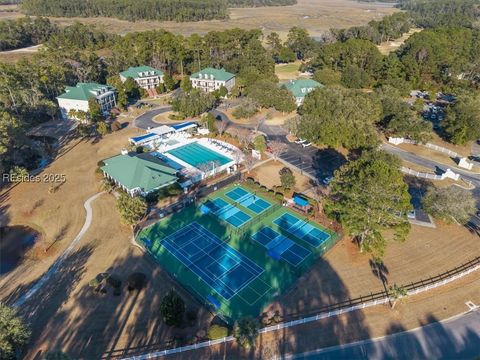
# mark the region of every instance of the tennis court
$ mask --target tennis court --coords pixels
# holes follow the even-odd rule
[[[237,186],[231,190],[224,195],[240,205],[249,209],[255,213],[255,214],[259,214],[271,207],[271,204],[267,201],[261,198],[239,186]]]
[[[146,247],[154,253],[158,250],[153,247],[163,246],[167,250],[186,267],[201,279],[218,294],[227,300],[229,300],[259,276],[264,270],[248,258],[231,247],[195,221],[178,230],[157,243],[152,244],[149,238],[141,238]]]
[[[291,287],[336,240],[335,234],[325,234],[330,238],[317,247],[317,233],[310,228],[323,229],[313,221],[309,225],[305,217],[281,206],[280,203],[266,193],[242,183],[230,185],[213,192],[199,204],[194,204],[141,230],[136,239],[154,257],[155,261],[188,291],[215,313],[231,325],[237,320],[246,316],[258,316],[265,307],[276,297]],[[254,202],[259,208],[251,207]]]
[[[259,243],[267,249],[269,256],[277,260],[281,258],[294,266],[298,266],[311,252],[293,241],[275,231],[269,227],[264,227],[252,236],[252,239]]]
[[[234,204],[230,204],[221,198],[216,198],[211,200],[207,200],[201,207],[201,211],[205,213],[208,212],[212,212],[221,219],[227,222],[236,227],[240,227],[250,220],[251,216],[237,208]]]
[[[297,217],[289,213],[284,213],[272,222],[273,223],[293,235],[305,241],[316,248],[328,240],[331,236],[330,234],[314,226],[307,221]]]

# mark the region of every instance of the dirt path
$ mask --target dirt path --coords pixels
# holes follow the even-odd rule
[[[83,237],[89,228],[92,222],[93,214],[91,206],[91,203],[101,195],[105,192],[101,192],[92,196],[85,201],[84,205],[86,212],[86,218],[83,226],[77,235],[63,253],[54,263],[47,272],[43,274],[41,278],[36,282],[34,286],[17,300],[14,304],[15,307],[19,307],[23,304],[37,292],[56,272],[65,259],[71,254],[73,250],[79,242]]]

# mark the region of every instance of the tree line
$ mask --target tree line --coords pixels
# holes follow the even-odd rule
[[[187,21],[201,21],[228,18],[228,7],[282,6],[295,4],[297,0],[146,0],[140,1],[122,0],[22,0],[21,7],[25,14],[61,17],[113,17],[129,21],[144,20],[176,21],[180,22]]]
[[[225,0],[145,0],[141,1],[123,0],[63,0],[59,1],[55,0],[23,0],[21,6],[22,10],[27,14],[32,15],[54,16],[59,17],[113,17],[129,21],[142,20],[185,21],[198,21],[218,19],[224,19],[228,17],[227,10],[227,4]]]
[[[272,6],[280,6],[295,5],[297,2],[297,0],[227,0],[228,6],[231,7],[251,7]]]
[[[42,43],[48,39],[58,31],[58,27],[51,23],[49,19],[41,17],[29,18],[31,17],[25,17],[14,20],[7,20],[0,22],[0,51],[10,50],[35,45]]]

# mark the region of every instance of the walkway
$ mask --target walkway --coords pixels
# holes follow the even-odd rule
[[[284,359],[428,359],[475,359],[480,353],[480,310],[460,314],[448,319],[411,330],[383,337],[356,342],[348,344],[315,350],[300,354],[287,354]]]
[[[84,207],[86,211],[86,218],[83,226],[75,238],[71,242],[64,252],[62,253],[48,270],[35,284],[32,288],[23,295],[14,303],[14,307],[20,307],[42,287],[56,272],[65,259],[71,254],[73,250],[83,237],[89,228],[91,224],[93,217],[91,203],[104,193],[103,191],[92,196],[84,202]]]

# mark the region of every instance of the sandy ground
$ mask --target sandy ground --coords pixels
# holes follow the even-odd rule
[[[219,31],[236,27],[244,29],[261,28],[265,33],[278,32],[284,39],[291,26],[300,26],[306,28],[314,36],[318,36],[330,28],[341,28],[362,25],[374,19],[379,19],[396,11],[391,5],[368,3],[361,3],[350,0],[298,0],[298,4],[291,6],[230,9],[230,19],[222,21],[222,20],[177,23],[173,22],[147,21],[130,22],[111,18],[53,18],[55,22],[64,25],[69,25],[77,21],[88,24],[104,27],[107,31],[120,34],[136,31],[152,30],[161,28],[176,33],[187,35],[195,33],[202,34],[214,30]],[[11,19],[23,16],[18,11],[0,12],[0,19]],[[8,8],[13,11],[13,6]]]
[[[269,161],[261,166],[254,169],[246,176],[252,177],[263,185],[270,189],[271,189],[275,186],[281,186],[279,171],[286,166],[282,162]],[[296,184],[294,188],[294,191],[302,193],[312,187],[310,178],[303,175],[292,169],[296,180]]]
[[[44,258],[40,260],[27,259],[24,263],[14,271],[8,273],[0,279],[0,296],[4,296],[17,285],[25,284],[36,278],[50,266],[57,254],[64,249],[75,236],[83,225],[85,218],[84,201],[100,189],[100,182],[95,170],[100,160],[120,153],[120,149],[127,143],[128,138],[137,133],[137,130],[126,128],[117,133],[108,135],[103,139],[96,143],[84,140],[73,140],[66,147],[62,148],[56,160],[46,167],[40,175],[41,182],[22,183],[3,190],[0,194],[2,201],[2,224],[29,226],[41,232],[49,250]],[[50,183],[43,180],[43,176],[49,174],[56,174],[65,175],[66,183]],[[58,188],[53,194],[49,190],[52,185]]]

